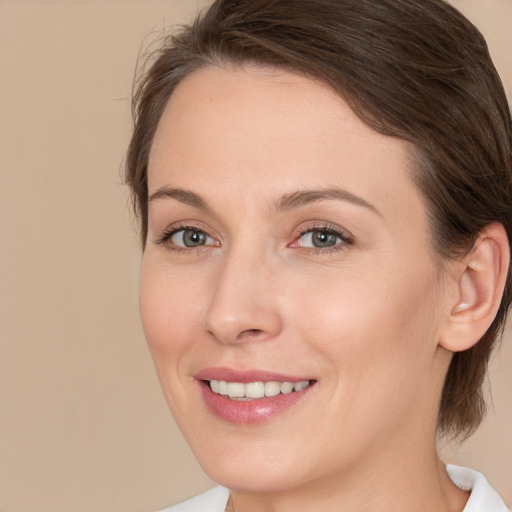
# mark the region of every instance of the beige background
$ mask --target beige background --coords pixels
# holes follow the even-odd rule
[[[0,289],[0,512],[148,512],[177,501],[211,485],[199,470],[168,413],[155,378],[138,319],[137,292],[139,253],[120,170],[130,130],[129,99],[133,71],[141,40],[168,25],[188,20],[199,4],[192,0],[87,0],[0,0]],[[447,458],[483,470],[507,500],[512,504],[512,341],[510,334],[491,370],[495,408],[479,432],[459,451],[449,448]],[[468,14],[487,36],[508,90],[512,92],[512,0],[459,0],[453,2]]]

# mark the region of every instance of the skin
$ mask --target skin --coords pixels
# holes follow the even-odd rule
[[[150,197],[165,188],[190,191],[203,203],[161,193],[150,201],[148,238],[143,258],[140,290],[141,312],[144,329],[166,399],[190,446],[208,476],[232,490],[231,508],[245,511],[333,510],[461,511],[468,496],[451,483],[435,451],[436,418],[443,379],[452,354],[438,344],[455,299],[452,282],[440,268],[431,249],[425,203],[410,178],[412,165],[411,148],[403,141],[378,134],[360,121],[344,102],[326,86],[288,72],[248,66],[244,69],[208,68],[193,73],[180,84],[170,98],[155,135],[149,162],[148,179]],[[317,382],[297,405],[267,422],[256,425],[236,425],[217,418],[205,407],[194,374],[211,366],[266,370],[315,378]],[[352,196],[300,202],[278,208],[281,197],[308,190],[342,189]],[[204,246],[182,247],[182,230],[162,243],[164,233],[186,227],[204,234]],[[323,229],[337,232],[332,247],[315,248],[310,233]]]

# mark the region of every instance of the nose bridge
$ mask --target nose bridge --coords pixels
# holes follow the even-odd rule
[[[224,256],[219,266],[210,303],[205,315],[204,327],[219,341],[223,343],[236,343],[248,338],[265,339],[276,335],[280,329],[280,320],[277,297],[274,295],[272,283],[273,275],[272,267],[262,251],[254,250],[249,243],[241,243],[231,247]]]

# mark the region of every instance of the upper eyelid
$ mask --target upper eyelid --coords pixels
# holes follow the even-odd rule
[[[308,225],[298,228],[295,237],[303,235],[308,233],[312,231],[327,231],[335,234],[340,236],[343,240],[350,241],[354,241],[354,236],[347,230],[341,227],[330,224],[332,223],[327,223],[317,222],[312,225]]]
[[[344,235],[344,231],[337,228],[321,225],[323,226],[318,226],[310,227],[299,229],[298,234],[301,235],[306,234],[310,232],[317,231],[324,231],[342,235]]]
[[[206,234],[211,239],[215,240],[215,237],[206,229],[200,226],[189,223],[178,224],[172,225],[166,228],[156,237],[155,242],[156,244],[160,245],[164,244],[170,240],[175,234],[181,231],[190,230],[200,231]]]
[[[330,222],[315,221],[312,223],[304,223],[297,227],[291,242],[290,241],[287,245],[290,249],[304,251],[307,253],[322,254],[327,254],[345,250],[348,246],[352,246],[355,242],[353,235],[347,230],[339,226],[331,224]],[[304,236],[316,231],[323,231],[328,232],[336,236],[339,240],[337,243],[331,246],[322,247],[302,246],[299,241]]]

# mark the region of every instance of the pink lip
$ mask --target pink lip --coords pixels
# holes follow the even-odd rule
[[[210,412],[222,420],[232,423],[249,425],[267,422],[299,403],[307,393],[311,390],[315,383],[312,379],[257,370],[241,371],[228,368],[208,368],[195,375],[199,385],[204,401]],[[298,382],[310,379],[310,385],[301,391],[248,401],[242,401],[232,400],[225,396],[212,392],[206,381],[211,380],[221,380],[246,383],[263,381]]]

